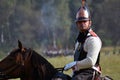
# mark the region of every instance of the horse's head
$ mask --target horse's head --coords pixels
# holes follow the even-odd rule
[[[47,60],[40,55],[38,54],[33,50],[29,48],[29,49],[23,47],[21,42],[19,40],[18,42],[18,48],[15,49],[10,52],[7,57],[4,58],[0,63],[0,79],[5,79],[16,78],[20,78],[24,80],[42,80],[40,79],[44,80],[44,79],[46,80],[46,77],[49,78],[48,80],[58,71],[55,69],[54,68]]]
[[[17,78],[22,77],[22,74],[24,70],[23,68],[25,59],[24,55],[25,56],[24,54],[26,50],[26,49],[22,47],[22,45],[20,41],[18,41],[18,48],[13,50],[9,53],[7,57],[6,57],[1,61],[0,62],[0,79],[5,78],[9,78],[7,79],[12,78]]]
[[[0,79],[4,79],[19,78],[22,80],[51,80],[52,78],[52,77],[56,78],[58,77],[54,76],[57,72],[58,74],[58,70],[53,67],[46,59],[33,50],[29,48],[25,48],[23,47],[21,42],[19,40],[18,42],[18,48],[15,49],[10,52],[7,57],[4,58],[0,63]]]

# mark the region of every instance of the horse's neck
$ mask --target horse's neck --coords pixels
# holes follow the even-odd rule
[[[51,63],[50,63],[43,57],[34,51],[33,52],[33,57],[32,55],[33,61],[33,63],[36,68],[37,66],[37,71],[39,72],[37,72],[40,78],[41,75],[41,78],[46,78],[45,79],[46,80],[47,77],[47,80],[51,79],[50,80],[51,80],[52,76],[53,78],[53,74],[54,76],[57,72],[57,71]],[[41,79],[43,80],[45,80],[43,79]]]

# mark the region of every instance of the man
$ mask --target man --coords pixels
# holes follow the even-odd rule
[[[97,35],[91,28],[91,24],[92,24],[90,16],[90,14],[87,7],[85,5],[85,0],[82,0],[82,5],[79,9],[76,15],[76,22],[75,20],[78,30],[79,30],[79,34],[76,40],[75,48],[74,61],[70,63],[65,65],[64,70],[67,70],[71,68],[73,69],[73,73],[72,80],[99,80],[98,77],[100,74],[100,73],[99,57],[100,53],[99,53],[101,49],[102,44],[100,39]]]

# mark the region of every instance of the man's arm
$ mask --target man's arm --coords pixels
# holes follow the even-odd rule
[[[77,70],[82,69],[89,68],[94,66],[97,60],[101,47],[101,40],[97,37],[90,37],[85,41],[84,48],[84,49],[87,53],[87,57],[84,59],[80,61],[77,61],[76,65],[77,69],[76,67]]]

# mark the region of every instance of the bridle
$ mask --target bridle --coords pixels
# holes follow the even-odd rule
[[[21,65],[14,65],[16,66],[12,67],[13,68],[7,71],[0,72],[0,79],[5,79],[16,78],[18,76],[12,76],[6,73],[11,73],[19,67]],[[22,69],[22,66],[21,67]]]
[[[28,48],[23,48],[20,53],[18,57],[20,56],[20,60],[19,57],[17,63],[18,61],[20,65],[25,66],[25,61],[30,59],[32,55],[33,50],[29,48],[27,49]]]
[[[19,52],[18,53],[16,56],[16,60],[17,58],[16,63],[15,65],[12,65],[11,69],[7,68],[9,69],[7,72],[7,69],[2,71],[2,68],[0,71],[0,80],[3,79],[1,80],[6,79],[14,78],[15,77],[16,79],[17,76],[12,76],[8,74],[11,73],[15,70],[17,70],[17,68],[20,68],[21,69],[20,74],[21,75],[17,77],[23,77],[25,76],[21,74],[24,73],[25,61],[30,58],[31,58],[32,54],[32,50],[30,49],[29,49],[24,48],[20,53],[19,50],[15,53]]]

